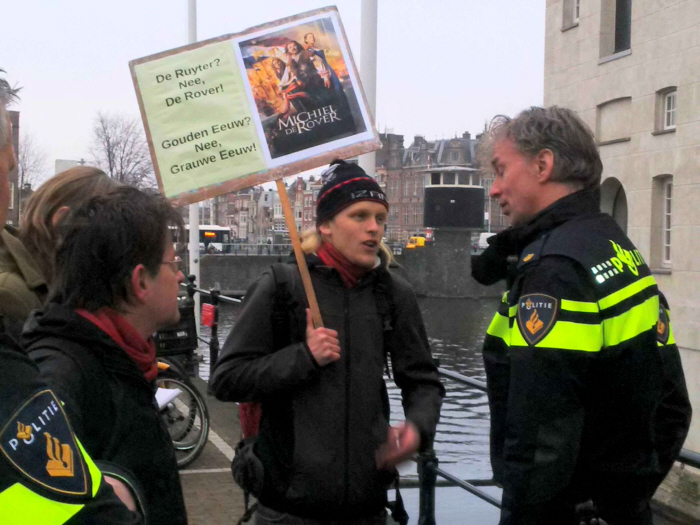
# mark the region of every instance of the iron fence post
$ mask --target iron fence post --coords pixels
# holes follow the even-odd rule
[[[186,305],[194,307],[195,302],[194,297],[196,285],[195,283],[196,279],[196,275],[188,275],[187,280],[188,282],[186,286],[187,296],[186,301]]]
[[[220,290],[216,289],[210,289],[211,299],[211,303],[214,308],[214,316],[213,323],[211,327],[211,333],[209,345],[210,358],[209,383],[211,386],[211,380],[218,357],[219,351],[218,328],[219,314]],[[213,396],[210,385],[208,389],[208,393]]]
[[[419,512],[418,525],[435,525],[435,494],[437,474],[436,469],[438,465],[438,460],[432,447],[425,452],[419,454],[417,463],[420,486],[419,499]]]

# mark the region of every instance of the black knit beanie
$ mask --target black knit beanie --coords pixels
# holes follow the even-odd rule
[[[378,202],[384,205],[388,211],[389,205],[385,195],[376,180],[366,174],[358,165],[337,159],[333,161],[327,169],[321,175],[324,182],[318,196],[316,212],[316,222],[318,226],[333,217],[342,210],[355,202],[367,200]]]

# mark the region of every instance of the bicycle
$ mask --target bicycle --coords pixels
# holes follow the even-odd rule
[[[171,360],[158,358],[158,374],[156,381],[158,388],[156,396],[161,416],[170,434],[176,454],[178,468],[183,468],[193,462],[201,453],[207,442],[210,425],[209,413],[204,399],[183,370]]]

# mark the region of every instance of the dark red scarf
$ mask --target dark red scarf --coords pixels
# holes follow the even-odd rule
[[[94,313],[81,309],[76,309],[77,313],[97,326],[119,345],[137,364],[147,381],[153,381],[157,375],[157,368],[155,352],[155,345],[152,339],[145,340],[125,318],[114,310],[108,308],[104,308]]]
[[[368,272],[368,269],[354,264],[351,262],[330,244],[324,242],[317,251],[317,255],[323,262],[327,266],[335,268],[340,274],[346,287],[349,288],[356,286],[360,278]]]

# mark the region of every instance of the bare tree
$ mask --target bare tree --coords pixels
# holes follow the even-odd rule
[[[153,187],[155,183],[153,168],[147,143],[140,123],[137,119],[123,115],[99,112],[94,120],[93,133],[93,138],[90,150],[96,164],[111,177],[127,185],[141,187]]]
[[[33,135],[23,130],[19,140],[17,155],[19,175],[19,186],[21,192],[27,185],[31,188],[35,188],[37,184],[44,180],[47,173],[47,163],[48,155],[35,140]]]

